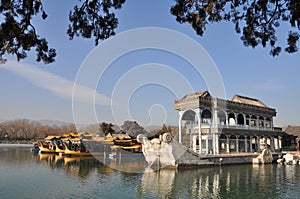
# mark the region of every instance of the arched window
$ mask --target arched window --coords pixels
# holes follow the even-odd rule
[[[246,125],[249,126],[250,124],[250,117],[247,113],[246,118]]]
[[[196,114],[193,110],[188,110],[186,111],[185,111],[182,117],[182,120],[186,120],[193,121],[197,120],[196,116],[195,118]]]
[[[260,128],[264,128],[264,117],[260,116],[259,119],[259,123],[258,121],[259,125],[258,123],[259,127]]]
[[[229,125],[236,125],[235,114],[233,113],[229,113],[228,115]]]
[[[252,127],[257,127],[257,117],[254,115],[251,116],[250,125]]]
[[[268,129],[272,128],[272,124],[271,126],[272,122],[271,118],[266,118],[266,128]]]
[[[218,110],[218,124],[222,125],[226,125],[227,121],[226,123],[226,115],[224,111],[220,110],[219,112]]]
[[[241,114],[238,114],[237,119],[237,124],[240,125],[244,125],[244,118],[243,114],[239,113]]]
[[[181,121],[182,119],[181,123],[182,122],[181,124],[183,125],[185,129],[191,129],[196,125],[197,119],[196,113],[192,110],[187,110],[187,112],[186,110],[182,116]],[[188,131],[187,133],[189,133]]]
[[[210,110],[206,109],[202,111],[201,115],[201,119],[202,123],[204,123],[211,124],[212,122],[212,114]]]

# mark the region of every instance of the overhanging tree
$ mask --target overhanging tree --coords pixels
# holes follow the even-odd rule
[[[285,48],[286,52],[291,53],[298,52],[297,41],[299,40],[300,20],[300,0],[206,0],[202,1],[196,0],[176,0],[176,4],[171,8],[171,12],[179,23],[189,23],[191,25],[198,35],[203,35],[206,28],[207,24],[222,21],[230,21],[235,24],[235,29],[238,34],[242,34],[241,39],[245,46],[250,46],[254,48],[259,45],[266,47],[268,44],[271,48],[270,55],[275,56],[281,52],[281,46],[276,45],[277,39],[276,33],[281,23],[285,22],[289,24],[292,30],[288,32],[287,44]]]
[[[289,53],[294,53],[298,51],[298,42],[300,34],[300,0],[197,0],[176,0],[170,11],[176,18],[179,23],[186,23],[190,24],[197,34],[203,36],[208,24],[225,21],[231,21],[235,26],[236,32],[241,35],[241,40],[245,46],[249,46],[254,48],[258,46],[270,47],[270,54],[273,56],[279,55],[283,48],[277,44],[277,34],[280,24],[287,23],[290,28],[287,34],[286,45],[283,49]],[[0,61],[4,62],[3,55],[8,54],[16,55],[17,61],[26,58],[28,52],[34,48],[36,51],[36,61],[47,63],[51,63],[55,61],[56,52],[54,48],[50,48],[46,39],[39,36],[37,27],[32,24],[32,17],[39,15],[44,20],[48,17],[42,5],[42,0],[1,0],[0,10],[1,14],[0,23]],[[67,30],[70,40],[75,37],[92,38],[95,40],[95,45],[98,45],[100,40],[104,40],[115,34],[115,30],[118,24],[118,20],[114,12],[122,7],[126,0],[80,0],[76,6],[69,12],[69,19],[70,23]]]

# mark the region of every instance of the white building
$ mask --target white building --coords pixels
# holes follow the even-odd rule
[[[273,127],[273,119],[276,115],[276,110],[267,106],[259,100],[252,98],[236,95],[230,100],[226,100],[212,97],[208,91],[203,91],[189,94],[180,99],[175,101],[174,108],[179,111],[179,134],[178,136],[179,142],[189,147],[195,152],[202,154],[238,153],[243,152],[247,153],[254,152],[258,152],[267,147],[274,151],[281,151],[281,137],[283,132]]]

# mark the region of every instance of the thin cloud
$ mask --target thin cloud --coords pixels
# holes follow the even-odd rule
[[[282,90],[284,87],[281,85],[280,85],[276,82],[272,80],[266,80],[265,82],[257,83],[252,85],[253,88],[257,90],[266,91],[273,91]]]
[[[100,93],[90,88],[81,85],[77,85],[74,87],[74,82],[36,67],[27,64],[23,64],[12,61],[8,61],[4,64],[0,64],[0,68],[2,68],[14,73],[15,74],[20,76],[29,81],[34,85],[40,88],[48,91],[59,97],[71,99],[81,102],[90,103],[94,103],[100,105],[111,105],[111,100],[107,97]],[[72,96],[73,92],[73,86],[76,90],[76,95]],[[95,98],[95,103],[94,101]]]

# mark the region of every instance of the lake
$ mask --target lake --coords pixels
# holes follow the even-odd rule
[[[131,158],[130,155],[121,157],[101,157],[101,160],[91,157],[77,158],[63,157],[56,155],[48,155],[32,153],[30,147],[26,146],[21,147],[0,145],[0,199],[27,198],[258,198],[300,198],[300,165],[253,165],[249,164],[245,165],[224,166],[212,168],[190,169],[170,170],[164,169],[150,173],[142,157],[138,158]]]

